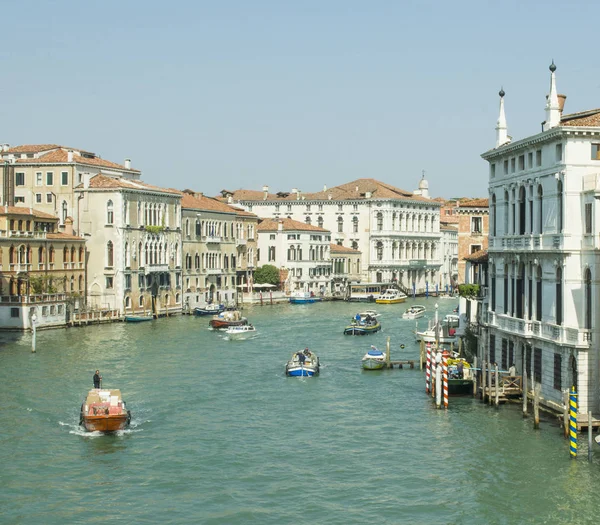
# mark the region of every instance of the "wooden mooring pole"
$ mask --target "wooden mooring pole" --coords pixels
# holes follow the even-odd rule
[[[477,357],[475,357],[473,361],[473,366],[474,370],[470,372],[473,380],[473,391],[472,393],[474,397],[477,395],[477,371],[476,373],[477,367]]]
[[[499,405],[499,377],[498,366],[496,362],[495,365],[494,375],[495,383],[495,406],[498,407]]]
[[[488,370],[487,368],[488,375],[487,379],[489,387],[488,392],[488,403],[491,405],[493,401],[492,392],[492,363],[488,363]]]
[[[567,438],[569,437],[569,393],[566,389],[563,393],[563,427],[564,437]]]
[[[527,399],[528,391],[528,380],[527,373],[525,370],[523,373],[523,394],[522,392],[523,400],[523,407],[522,409],[523,417],[527,417],[528,405],[528,397]]]
[[[592,423],[593,419],[592,416],[592,412],[588,412],[588,461],[591,462],[592,460],[592,430],[593,432]]]
[[[390,352],[390,338],[388,335],[386,345],[386,367],[389,368],[393,368],[393,365],[391,365]]]
[[[539,429],[540,422],[539,415],[539,406],[540,388],[541,388],[539,384],[534,386],[534,429]]]
[[[482,386],[482,390],[481,399],[484,403],[485,401],[486,381],[486,361],[484,360],[482,364],[481,372]]]

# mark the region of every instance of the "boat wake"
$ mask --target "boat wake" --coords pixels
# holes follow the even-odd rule
[[[62,422],[64,421],[58,421],[59,425],[68,429],[69,429],[69,434],[76,435],[88,438],[93,438],[100,437],[106,435],[105,433],[98,431],[93,431],[91,432],[87,431],[81,426],[77,424]],[[133,422],[133,420],[128,428],[111,433],[111,435],[118,436],[122,436],[144,431],[142,428],[138,428],[142,423]]]

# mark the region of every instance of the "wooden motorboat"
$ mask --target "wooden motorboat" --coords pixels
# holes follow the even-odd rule
[[[357,314],[362,320],[366,319],[368,317],[374,318],[378,318],[381,314],[377,312],[374,310],[366,310],[362,312],[360,312]]]
[[[421,305],[412,305],[403,313],[402,318],[405,319],[417,319],[423,317],[426,311],[426,307]]]
[[[386,290],[374,300],[379,304],[392,304],[401,303],[407,300],[407,296],[398,289],[391,288]]]
[[[318,356],[307,348],[296,352],[292,355],[291,359],[286,363],[285,372],[287,376],[292,376],[311,377],[320,373],[320,362]]]
[[[225,333],[230,340],[240,340],[247,339],[254,336],[256,333],[256,328],[252,324],[243,325],[231,326],[226,329]]]
[[[355,318],[344,330],[344,335],[364,335],[377,332],[377,331],[381,330],[381,324],[377,319],[368,317],[363,320],[357,322]]]
[[[240,326],[249,324],[247,318],[242,316],[240,310],[226,310],[215,316],[214,315],[212,320],[209,323],[210,326],[215,329],[226,329],[232,326]]]
[[[131,418],[131,413],[126,407],[121,395],[120,389],[97,389],[95,388],[89,391],[81,407],[80,420],[80,424],[88,431],[113,432],[124,429],[130,424]]]
[[[463,358],[450,358],[447,360],[448,370],[448,395],[467,395],[473,393],[473,383],[474,379],[470,364]]]
[[[202,307],[194,307],[194,315],[198,316],[213,315],[217,315],[225,310],[225,305],[221,304],[209,304]]]
[[[145,315],[141,314],[143,315],[126,315],[124,318],[125,322],[133,323],[151,321],[154,319],[153,315]]]
[[[368,370],[376,370],[383,369],[386,365],[386,354],[378,349],[372,345],[370,350],[363,356],[362,361],[362,365],[363,369]]]
[[[317,302],[322,301],[322,298],[315,296],[313,292],[294,291],[291,295],[289,300],[291,304],[308,304]]]

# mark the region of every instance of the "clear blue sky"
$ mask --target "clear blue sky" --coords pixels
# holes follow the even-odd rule
[[[600,55],[592,44],[597,33],[597,4],[591,2],[445,1],[264,0],[198,1],[40,2],[4,0],[1,10],[0,143],[57,143],[89,150],[118,163],[129,157],[146,182],[169,187],[190,188],[213,195],[223,189],[260,188],[266,183],[274,192],[297,187],[308,193],[368,176],[413,191],[424,168],[433,196],[487,196],[487,167],[480,154],[494,146],[499,87],[504,86],[509,133],[515,140],[540,131],[549,84],[549,63],[556,60],[558,92],[567,94],[565,113],[600,107]]]

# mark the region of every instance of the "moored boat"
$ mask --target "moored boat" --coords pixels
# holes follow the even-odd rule
[[[89,391],[81,407],[80,420],[80,424],[88,431],[113,432],[124,429],[130,424],[131,418],[131,413],[126,407],[121,395],[120,389],[109,389],[95,388]]]
[[[254,336],[256,333],[256,328],[252,324],[243,325],[231,326],[226,329],[225,333],[230,340],[240,340],[247,339]]]
[[[423,317],[426,311],[426,307],[421,305],[412,305],[403,313],[402,318],[405,319],[417,319]]]
[[[386,289],[386,290],[374,300],[379,304],[393,304],[405,302],[408,296],[399,290],[394,288]]]
[[[154,316],[149,314],[150,315],[127,315],[123,318],[125,322],[133,323],[151,321],[154,319]]]
[[[225,310],[225,305],[221,304],[209,304],[202,307],[194,307],[194,315],[198,316],[213,315],[217,315]]]
[[[320,368],[320,362],[318,356],[307,348],[296,352],[292,355],[291,359],[286,363],[285,372],[287,376],[297,376],[310,377],[319,374]]]
[[[364,335],[377,332],[377,331],[381,330],[381,324],[376,318],[366,317],[364,320],[358,321],[355,318],[344,330],[344,335]]]
[[[317,302],[322,301],[322,298],[315,296],[313,292],[303,291],[294,291],[291,295],[289,301],[292,304],[308,304]]]
[[[362,365],[363,369],[368,370],[376,370],[383,369],[386,365],[386,354],[375,347],[376,346],[371,345],[371,349],[363,356],[362,361]]]
[[[447,360],[448,370],[448,391],[449,395],[467,395],[473,393],[473,372],[471,369],[471,365],[463,358],[450,358]]]
[[[226,310],[217,315],[213,316],[209,324],[213,329],[226,329],[232,326],[240,326],[249,324],[247,318],[242,316],[240,310]]]

